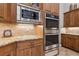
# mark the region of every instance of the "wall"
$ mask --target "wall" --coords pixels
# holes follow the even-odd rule
[[[43,26],[41,25],[37,25],[33,27],[35,27],[36,36],[37,35],[43,37]]]
[[[62,34],[63,33],[72,34],[79,34],[79,27],[68,27],[70,28],[65,28],[61,29]]]
[[[36,26],[33,25],[32,24],[3,24],[3,23],[0,23],[0,37],[3,37],[3,32],[4,32],[4,30],[6,30],[6,29],[11,29],[12,31],[13,36],[20,36],[20,35],[35,35],[36,34],[36,35],[41,35],[42,31],[41,28],[39,26],[36,27]],[[35,30],[36,28],[37,30]],[[38,33],[38,31],[40,32]],[[40,33],[40,34],[39,34]]]

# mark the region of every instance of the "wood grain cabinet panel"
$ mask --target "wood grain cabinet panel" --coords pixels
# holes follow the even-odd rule
[[[79,37],[75,37],[75,41],[76,43],[74,45],[75,50],[79,52]]]
[[[59,3],[51,3],[51,13],[53,13],[55,15],[59,16]]]
[[[44,55],[43,52],[43,46],[41,45],[39,45],[32,48],[32,56],[43,56]]]
[[[0,3],[0,16],[4,18],[1,20],[1,22],[12,23],[16,23],[16,3]]]
[[[23,41],[17,42],[17,47],[18,49],[22,49],[31,48],[31,41],[26,40],[28,41]]]
[[[17,42],[17,55],[20,56],[39,56],[43,55],[43,40],[41,39],[37,39],[35,40],[31,40],[25,41]]]
[[[51,4],[49,3],[44,3],[43,6],[43,10],[46,11],[52,12],[51,11]]]
[[[43,56],[44,54],[43,44],[43,40],[41,39],[34,39],[36,40],[31,40],[21,41],[10,44],[9,44],[5,46],[0,47],[0,56]]]
[[[27,48],[29,49],[17,49],[17,56],[31,56],[31,48]]]
[[[70,13],[65,13],[64,16],[64,27],[66,27],[70,26]]]
[[[38,39],[38,40],[33,41],[33,42],[32,46],[33,44],[32,49],[32,56],[43,56],[44,55],[43,44],[43,40]]]
[[[78,24],[79,20],[79,9],[77,9],[64,13],[64,27],[79,27],[79,22]]]
[[[15,56],[16,55],[15,51],[16,52],[15,48],[16,50],[16,44],[14,42],[13,44],[5,45],[7,46],[0,47],[0,56]]]
[[[29,41],[23,41],[17,42],[17,54],[15,55],[20,56],[31,56],[31,48],[32,44],[31,46],[31,41],[27,40]]]
[[[74,35],[70,35],[64,34],[60,37],[62,38],[61,41],[62,46],[76,51],[79,52],[79,37]]]
[[[1,18],[2,17],[4,16],[4,4],[2,3],[0,3],[0,17],[0,22],[3,21],[3,18]]]
[[[59,4],[57,3],[44,3],[43,6],[43,10],[46,11],[47,11],[53,14],[54,15],[60,16],[59,15]]]

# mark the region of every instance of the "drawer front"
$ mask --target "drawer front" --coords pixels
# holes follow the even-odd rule
[[[33,46],[43,45],[43,40],[41,39],[37,39],[39,40],[34,40],[32,43]]]
[[[22,42],[17,42],[17,47],[18,49],[22,49],[31,48],[31,41],[20,41]]]

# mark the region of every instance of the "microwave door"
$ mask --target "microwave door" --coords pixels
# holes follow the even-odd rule
[[[28,10],[23,9],[22,8],[21,13],[22,20],[26,21],[30,21],[31,16],[31,12]]]
[[[39,12],[35,12],[31,11],[31,19],[38,20],[39,20]]]

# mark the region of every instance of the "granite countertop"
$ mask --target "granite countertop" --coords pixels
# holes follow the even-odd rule
[[[33,40],[37,39],[42,38],[42,37],[35,35],[22,35],[24,36],[20,36],[8,37],[4,37],[0,38],[0,47],[3,46],[4,46],[8,44],[13,43],[19,41],[29,40]]]

